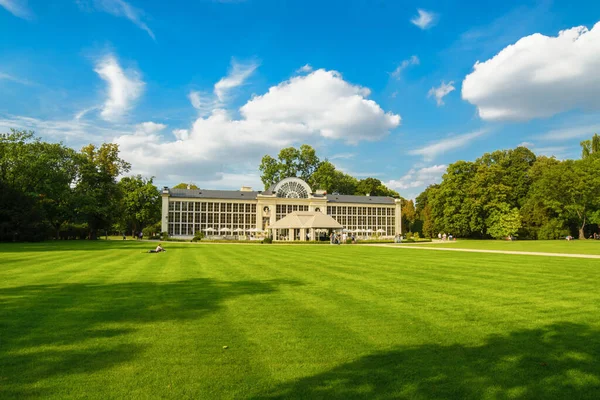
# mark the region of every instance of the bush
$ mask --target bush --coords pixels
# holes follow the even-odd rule
[[[563,223],[557,219],[552,219],[540,227],[538,231],[538,239],[543,240],[550,240],[563,238],[570,234],[569,230],[565,227]]]
[[[346,244],[352,244],[352,238],[347,238],[346,240]]]
[[[162,227],[160,222],[156,223],[148,226],[142,229],[142,232],[145,238],[152,239],[159,239],[160,232]]]
[[[263,239],[261,243],[266,244],[270,244],[274,241],[273,240],[271,237],[267,237]]]
[[[203,240],[205,236],[203,232],[199,231],[197,233],[196,231],[194,238],[193,236],[192,242],[197,242]]]
[[[420,236],[418,232],[415,232],[413,235],[413,239],[416,241],[418,241],[420,238]]]

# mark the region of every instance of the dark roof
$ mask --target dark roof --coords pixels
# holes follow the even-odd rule
[[[228,199],[251,200],[255,200],[259,192],[255,191],[245,191],[223,190],[215,190],[193,189],[169,189],[170,195],[173,197],[204,198],[217,199]]]
[[[192,189],[168,189],[172,197],[185,198],[229,199],[250,200],[255,200],[261,192],[255,191],[218,190]],[[384,204],[391,205],[395,204],[394,198],[383,196],[340,195],[328,194],[326,196],[320,195],[312,194],[313,197],[326,197],[328,203],[344,203],[367,204]]]
[[[391,197],[381,196],[371,196],[349,195],[332,195],[328,194],[327,196],[328,203],[348,203],[371,204],[395,204],[395,200]]]

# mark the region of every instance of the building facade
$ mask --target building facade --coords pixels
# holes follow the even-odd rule
[[[347,231],[356,233],[361,236],[372,236],[377,235],[390,237],[401,233],[401,200],[382,196],[366,196],[327,194],[322,192],[313,192],[307,183],[296,177],[282,180],[265,191],[255,191],[247,187],[236,190],[172,189],[164,187],[162,191],[162,231],[174,237],[190,238],[200,231],[208,235],[239,236],[267,231],[272,224],[295,211],[322,212],[338,221]],[[294,240],[288,232],[273,232],[275,239]]]

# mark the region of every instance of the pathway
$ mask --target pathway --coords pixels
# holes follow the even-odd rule
[[[423,250],[446,251],[455,251],[462,252],[483,253],[502,254],[519,255],[543,256],[556,257],[581,258],[593,259],[600,259],[600,255],[584,254],[555,253],[539,252],[511,251],[495,250],[473,249],[452,248],[434,247],[415,245],[407,245],[401,244],[397,245],[383,244],[370,244],[366,246],[375,246],[379,247],[416,249]]]

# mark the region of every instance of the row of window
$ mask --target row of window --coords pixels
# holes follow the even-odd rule
[[[234,223],[239,224],[256,223],[256,214],[224,213],[201,213],[185,212],[169,211],[168,216],[168,221],[174,223],[225,223],[229,224]]]
[[[308,205],[291,205],[279,204],[277,205],[276,206],[276,220],[279,220],[283,218],[290,213],[296,211],[308,211],[309,208]]]
[[[194,202],[188,201],[169,201],[169,211],[208,212],[213,212],[256,213],[256,203],[237,203],[215,202],[202,202],[198,201]]]
[[[395,215],[395,207],[379,207],[357,206],[327,206],[327,214],[330,215],[371,215],[384,216],[386,215],[391,216]]]
[[[255,220],[253,223],[239,224],[217,224],[219,223],[211,224],[200,223],[202,224],[187,223],[168,223],[168,234],[171,236],[177,236],[181,235],[186,236],[194,236],[196,232],[202,232],[208,235],[226,235],[247,234],[251,229],[255,228]],[[229,230],[223,231],[222,229],[226,228]],[[236,230],[242,230],[239,232]]]

